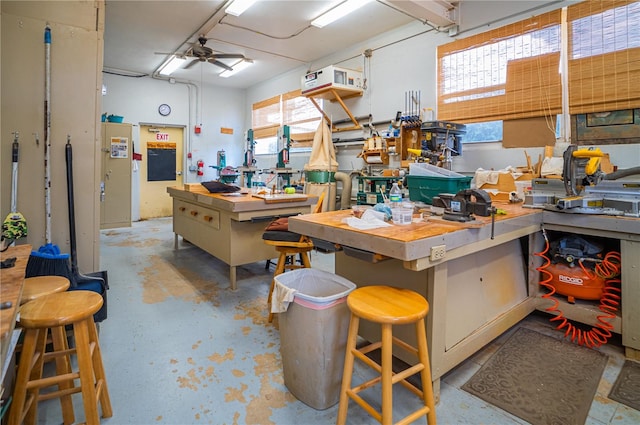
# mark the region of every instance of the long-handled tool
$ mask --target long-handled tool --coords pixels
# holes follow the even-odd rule
[[[51,122],[51,32],[49,25],[46,25],[44,34],[45,56],[45,97],[44,106],[45,116],[44,131],[45,135],[44,154],[45,176],[45,245],[41,246],[37,251],[32,251],[28,261],[25,273],[26,277],[53,275],[67,277],[70,281],[72,287],[76,286],[74,281],[69,262],[69,255],[61,253],[59,247],[51,243],[51,215],[50,194],[51,180],[50,176]]]
[[[77,261],[75,213],[74,188],[73,181],[73,155],[70,135],[67,137],[67,142],[65,146],[66,173],[67,181],[67,192],[70,240],[70,247],[71,269],[73,277],[76,282],[76,286],[70,290],[87,290],[99,293],[103,298],[103,305],[99,311],[94,315],[94,322],[100,322],[107,318],[107,296],[108,284],[106,271],[94,272],[87,275],[80,273]]]
[[[6,217],[2,225],[1,246],[0,251],[4,251],[10,246],[14,245],[16,239],[27,236],[27,226],[25,218],[21,213],[17,211],[17,198],[18,176],[19,142],[19,135],[17,131],[14,134],[14,141],[12,145],[12,178],[11,201],[11,211]]]

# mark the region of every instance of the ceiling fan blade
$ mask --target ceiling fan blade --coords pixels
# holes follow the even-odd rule
[[[209,61],[210,63],[218,66],[225,69],[225,70],[232,71],[233,69],[233,68],[217,60],[213,59],[209,59]]]
[[[186,65],[183,69],[188,69],[192,67],[197,63],[201,61],[200,60],[196,58],[197,59],[194,59]]]
[[[227,58],[236,59],[243,59],[246,57],[242,54],[215,54],[214,52],[213,56],[217,59],[223,59]]]

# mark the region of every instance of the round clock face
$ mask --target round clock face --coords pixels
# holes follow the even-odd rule
[[[161,104],[158,109],[158,112],[163,116],[168,116],[171,112],[171,107],[167,104]]]

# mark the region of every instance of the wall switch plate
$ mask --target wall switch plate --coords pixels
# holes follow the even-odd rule
[[[446,245],[437,245],[439,246],[435,246],[431,247],[430,255],[431,261],[435,261],[444,259],[446,252]]]

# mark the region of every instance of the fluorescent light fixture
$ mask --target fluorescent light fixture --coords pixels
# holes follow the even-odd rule
[[[255,0],[235,0],[225,9],[225,13],[230,14],[234,16],[239,16],[243,13],[257,1]]]
[[[311,26],[312,25],[316,27],[321,28],[349,14],[358,9],[371,0],[347,0],[326,12],[311,22]]]
[[[171,59],[163,65],[159,71],[159,74],[167,76],[171,74],[179,68],[186,62],[187,58],[180,57],[173,55]]]
[[[249,66],[253,64],[253,60],[243,60],[232,66],[233,70],[231,71],[225,70],[219,74],[218,74],[220,77],[227,78],[245,69]]]

